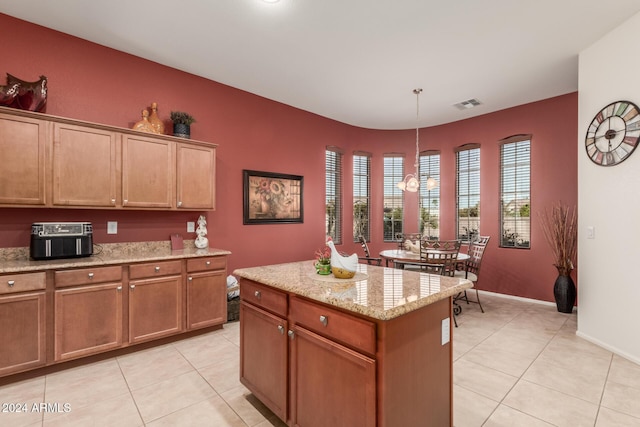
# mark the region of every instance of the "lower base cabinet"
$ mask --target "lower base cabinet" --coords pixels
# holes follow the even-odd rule
[[[46,361],[45,346],[45,292],[39,292],[5,296],[0,296],[0,344],[0,376],[44,366]]]
[[[187,326],[188,330],[223,324],[227,321],[227,301],[226,296],[227,292],[226,275],[226,259],[221,257],[202,257],[204,258],[191,259],[187,261],[187,278],[186,282],[187,308]]]
[[[122,347],[123,298],[122,283],[106,283],[56,290],[55,294],[55,336],[54,340],[55,354],[55,361],[62,361],[98,353]]]
[[[147,341],[178,333],[182,330],[182,276],[169,276],[167,277],[138,280],[129,282],[129,342],[133,344]]]

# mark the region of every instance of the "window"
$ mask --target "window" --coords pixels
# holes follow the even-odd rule
[[[359,242],[359,236],[364,236],[365,240],[370,241],[370,236],[369,220],[370,216],[370,171],[371,155],[367,153],[355,153],[353,159],[353,242]]]
[[[500,246],[511,248],[530,248],[530,145],[531,135],[518,135],[500,140],[501,145],[500,154],[501,188],[500,198],[501,206],[501,237]]]
[[[404,176],[404,171],[403,167],[404,159],[402,155],[397,155],[390,154],[384,156],[384,177],[383,200],[384,205],[383,210],[383,241],[395,241],[395,234],[403,232],[403,192],[397,187],[397,183],[403,180]]]
[[[337,147],[327,147],[325,154],[326,182],[326,197],[325,201],[326,211],[326,219],[325,223],[326,229],[326,234],[331,237],[336,244],[342,243],[342,226],[341,222],[342,214],[342,194],[341,190],[342,170],[342,153]]]
[[[440,184],[440,156],[439,152],[430,151],[421,153],[419,159],[419,165],[420,185],[419,190],[420,200],[419,198],[420,208],[419,229],[423,236],[433,239],[439,239],[440,235],[440,185],[432,190],[427,190],[427,178],[433,178]]]
[[[469,242],[479,235],[480,217],[480,146],[477,144],[467,144],[457,149],[456,156],[456,202],[457,210],[456,227],[458,235],[457,238],[465,242]]]

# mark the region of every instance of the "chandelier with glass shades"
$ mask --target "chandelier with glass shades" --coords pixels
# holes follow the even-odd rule
[[[397,187],[403,191],[413,192],[417,192],[420,186],[419,171],[418,166],[419,168],[419,97],[422,90],[421,88],[417,88],[412,91],[416,96],[416,149],[414,169],[415,167],[415,173],[406,175],[404,179],[396,185]],[[434,179],[428,176],[426,183],[426,189],[431,190],[437,187],[439,183]]]

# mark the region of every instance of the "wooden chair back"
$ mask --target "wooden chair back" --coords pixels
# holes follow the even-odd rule
[[[449,276],[453,276],[455,272],[459,250],[461,245],[460,240],[421,240],[420,254],[422,270],[429,273]]]

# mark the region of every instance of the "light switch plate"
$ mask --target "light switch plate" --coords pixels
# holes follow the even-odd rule
[[[587,239],[594,239],[595,237],[595,227],[593,226],[587,226]]]
[[[450,319],[448,316],[447,318],[442,320],[441,330],[442,330],[441,334],[442,334],[441,342],[441,346],[447,344],[450,340]]]
[[[187,224],[187,232],[195,232],[195,222],[191,221],[188,221]]]
[[[107,224],[107,234],[117,234],[117,221],[108,221]]]

